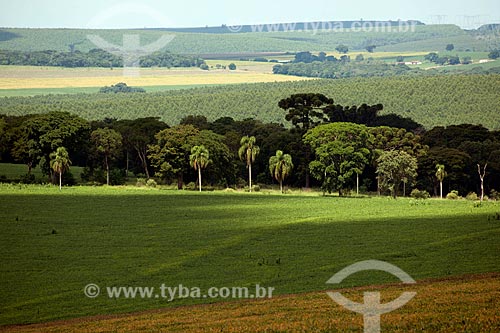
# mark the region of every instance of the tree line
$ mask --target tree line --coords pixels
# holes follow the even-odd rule
[[[100,49],[93,49],[88,52],[74,51],[67,52],[50,50],[44,51],[16,51],[0,50],[0,65],[37,66],[50,66],[76,68],[77,67],[104,67],[108,68],[119,67],[123,67],[123,58]],[[194,56],[173,54],[169,52],[161,51],[140,57],[140,67],[199,67],[206,63],[202,59]]]
[[[210,123],[204,116],[185,116],[179,125],[170,127],[155,116],[130,120],[105,119],[101,121],[88,121],[68,112],[54,112],[24,116],[0,116],[0,158],[2,162],[24,163],[28,168],[24,181],[34,180],[30,170],[38,165],[50,181],[70,184],[75,181],[67,171],[66,159],[74,165],[83,166],[82,180],[87,183],[119,184],[133,174],[140,177],[153,178],[163,183],[176,183],[179,189],[190,183],[213,187],[240,187],[257,188],[251,184],[284,184],[295,187],[321,187],[325,193],[337,192],[342,195],[355,191],[389,193],[394,196],[407,195],[414,187],[438,196],[442,187],[445,194],[455,191],[465,196],[468,192],[489,193],[500,187],[500,133],[477,125],[458,125],[434,128],[426,132],[421,126],[407,129],[399,127],[392,119],[390,125],[379,114],[383,107],[377,104],[346,107],[321,94],[295,94],[278,102],[289,128],[277,123],[266,123],[253,119],[236,120],[225,116]]]
[[[477,67],[470,69],[447,71],[435,69],[430,69],[426,70],[414,67],[410,67],[404,64],[404,59],[402,56],[398,57],[396,63],[389,63],[371,58],[365,59],[362,54],[357,55],[354,60],[348,55],[343,55],[339,58],[332,56],[327,56],[324,52],[314,55],[309,52],[298,52],[291,63],[273,65],[273,73],[276,74],[335,79],[359,77],[379,77],[402,76],[426,76],[448,74],[500,74],[500,67],[496,67],[485,69]],[[465,57],[461,59],[457,56],[440,56],[436,53],[429,53],[424,59],[439,65],[447,65],[470,64],[472,61],[470,57]]]

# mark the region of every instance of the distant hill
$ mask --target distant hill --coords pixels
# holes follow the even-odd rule
[[[454,43],[456,51],[469,49],[476,51],[488,51],[495,45],[500,44],[500,36],[493,31],[488,29],[465,31],[454,25],[426,25],[418,24],[409,31],[398,31],[399,29],[381,29],[390,31],[375,31],[327,30],[318,30],[298,31],[300,26],[296,26],[297,32],[246,32],[252,26],[234,27],[226,27],[171,29],[106,30],[62,29],[24,29],[0,28],[0,50],[37,51],[49,50],[64,51],[78,51],[86,52],[97,47],[88,39],[88,35],[97,35],[108,42],[118,46],[123,44],[123,35],[139,35],[142,46],[153,43],[166,34],[175,35],[175,39],[166,45],[163,49],[179,54],[211,54],[279,52],[318,51],[333,51],[340,44],[348,45],[350,52],[364,50],[367,45],[377,45],[377,51],[435,51],[444,49],[447,43]],[[228,33],[229,28],[239,33]],[[313,23],[301,23],[310,27]],[[366,21],[368,26],[371,21]]]
[[[210,33],[221,34],[238,32],[239,33],[270,32],[290,32],[293,28],[293,31],[312,31],[320,29],[327,30],[331,30],[343,28],[346,29],[364,26],[367,27],[388,27],[386,26],[397,27],[400,25],[405,25],[420,26],[425,24],[420,21],[415,20],[401,21],[375,21],[369,20],[367,21],[329,21],[286,23],[273,23],[267,24],[245,25],[232,26],[224,24],[217,27],[211,27],[173,28],[158,28],[144,29],[147,30],[168,31],[190,33]]]

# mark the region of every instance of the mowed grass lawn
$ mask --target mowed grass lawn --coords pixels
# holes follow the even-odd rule
[[[416,279],[447,277],[471,273],[500,272],[500,232],[500,203],[487,201],[480,207],[469,201],[428,200],[419,202],[408,199],[323,197],[315,194],[299,195],[224,193],[201,193],[125,187],[76,187],[59,190],[55,187],[12,185],[1,185],[0,190],[0,325],[31,323],[93,315],[121,313],[191,304],[222,301],[218,299],[177,299],[171,302],[163,298],[140,299],[110,299],[103,294],[93,300],[84,296],[83,288],[92,282],[104,289],[113,286],[155,287],[180,285],[200,288],[241,286],[252,288],[257,284],[274,288],[276,296],[329,289],[326,280],[343,268],[362,260],[375,259],[386,261],[398,266]],[[384,273],[365,272],[350,276],[340,287],[397,282],[396,278]]]

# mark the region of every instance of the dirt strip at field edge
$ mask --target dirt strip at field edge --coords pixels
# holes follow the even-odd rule
[[[136,313],[87,317],[30,325],[14,325],[0,327],[1,332],[90,332],[126,331],[219,332],[308,331],[361,331],[363,323],[362,315],[351,312],[338,305],[327,296],[325,292],[312,292],[303,294],[279,296],[271,299],[236,301],[152,310]],[[386,303],[400,296],[403,291],[417,291],[415,298],[398,310],[381,316],[382,332],[448,332],[452,331],[483,332],[500,332],[500,272],[421,280],[415,285],[389,284],[336,290],[356,302],[362,302],[364,291],[381,291],[381,302]]]

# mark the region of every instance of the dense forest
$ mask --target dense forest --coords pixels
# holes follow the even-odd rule
[[[385,105],[381,114],[394,113],[406,118],[410,117],[428,129],[437,126],[467,123],[480,124],[490,129],[500,129],[500,99],[500,75],[451,75],[449,76],[373,78],[362,78],[339,80],[314,80],[295,82],[233,85],[190,89],[152,93],[55,95],[1,98],[0,114],[17,116],[54,111],[67,111],[90,120],[98,120],[105,117],[120,119],[134,119],[140,117],[159,117],[163,121],[171,125],[177,124],[187,115],[204,115],[210,121],[227,116],[239,121],[250,117],[267,123],[274,122],[289,126],[282,117],[276,102],[290,94],[306,91],[313,91],[333,97],[335,102],[344,105],[355,105],[361,103]]]
[[[123,67],[123,58],[100,49],[93,49],[88,52],[73,51],[67,52],[55,51],[51,50],[45,51],[10,51],[0,50],[0,65],[42,66],[47,66],[68,67],[72,68],[77,67]],[[198,67],[206,63],[202,59],[192,56],[187,56],[175,55],[168,52],[156,52],[140,58],[140,67]]]
[[[290,124],[289,129],[278,123],[266,123],[251,118],[239,120],[224,116],[210,123],[204,116],[186,115],[178,125],[172,127],[155,117],[127,120],[105,119],[91,122],[66,112],[55,112],[22,116],[0,116],[0,161],[26,164],[27,174],[20,180],[24,182],[38,181],[30,173],[31,168],[39,165],[50,180],[54,175],[50,162],[57,148],[65,147],[72,164],[85,167],[81,180],[90,184],[104,183],[109,179],[110,184],[120,184],[131,174],[146,178],[155,177],[158,182],[175,183],[181,188],[196,181],[197,174],[189,164],[189,157],[193,147],[204,146],[210,153],[210,165],[204,172],[204,185],[220,187],[242,187],[246,185],[247,169],[240,153],[244,137],[252,137],[259,150],[252,162],[253,178],[257,184],[271,184],[275,181],[269,171],[270,158],[280,151],[290,155],[294,166],[285,183],[297,187],[309,186],[321,187],[325,193],[338,191],[342,196],[355,189],[357,177],[360,191],[391,193],[395,195],[408,195],[413,188],[438,195],[439,182],[435,172],[438,166],[446,171],[443,182],[445,195],[453,191],[463,196],[480,191],[479,173],[485,169],[484,186],[487,195],[497,196],[494,190],[500,188],[500,131],[491,131],[479,125],[458,125],[433,128],[427,131],[413,121],[396,116],[381,116],[382,105],[343,106],[321,94],[296,94],[276,102],[283,120]],[[393,162],[394,152],[413,163],[408,172],[390,181],[384,176],[382,166]],[[65,173],[64,184],[75,183],[70,173]]]

